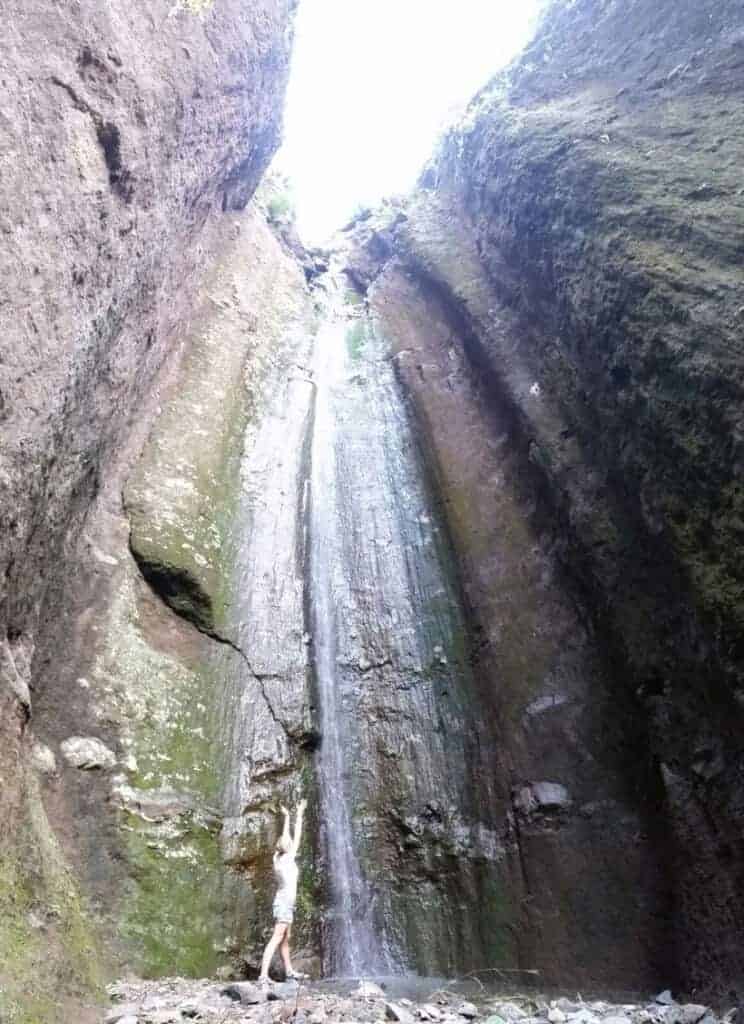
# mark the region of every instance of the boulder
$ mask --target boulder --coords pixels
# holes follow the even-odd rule
[[[411,1012],[399,1002],[387,1002],[385,1005],[385,1015],[388,1020],[396,1021],[400,1024],[414,1024],[415,1018]]]
[[[520,787],[515,791],[513,799],[515,808],[523,813],[527,814],[539,811],[551,811],[570,808],[572,800],[565,786],[558,783],[546,781],[540,781]]]
[[[585,1008],[569,1016],[570,1024],[598,1024],[600,1018],[590,1010]]]
[[[62,742],[61,751],[64,758],[72,766],[82,770],[110,769],[116,766],[117,760],[116,755],[101,741],[94,737],[83,737],[73,736]]]
[[[551,1002],[551,1006],[552,1006],[567,1014],[579,1012],[582,1008],[581,1004],[563,997]]]
[[[104,1024],[130,1024],[137,1019],[137,1015],[139,1008],[138,1004],[129,1003],[122,1004],[108,1011],[104,1019]]]
[[[669,989],[666,989],[659,993],[655,998],[655,1002],[661,1005],[671,1005],[675,1003],[675,1001]]]
[[[440,1021],[442,1017],[442,1011],[431,1003],[427,1003],[421,1005],[418,1009],[418,1014],[421,1019],[433,1021]]]
[[[707,1007],[699,1004],[683,1004],[679,1010],[679,1024],[696,1024],[704,1018],[709,1011]]]
[[[266,990],[266,998],[270,1001],[292,998],[296,996],[298,991],[298,983],[294,981],[286,981],[284,982],[276,983],[270,988]]]
[[[385,993],[381,987],[375,983],[367,980],[362,980],[356,990],[354,991],[353,995],[367,999],[378,998],[384,998]]]
[[[523,1020],[527,1015],[525,1011],[518,1005],[512,1002],[501,1002],[492,1007],[493,1012],[508,1022],[513,1022]]]

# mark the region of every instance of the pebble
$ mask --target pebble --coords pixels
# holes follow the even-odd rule
[[[548,1012],[547,1017],[550,1024],[563,1024],[567,1021],[567,1016],[562,1010],[557,1007],[551,1007]]]
[[[478,1008],[471,1002],[465,1001],[460,1004],[456,1012],[461,1016],[471,1020],[478,1016]]]

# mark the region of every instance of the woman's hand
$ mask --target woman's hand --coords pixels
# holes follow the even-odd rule
[[[299,801],[298,806],[298,810],[302,812],[306,811],[307,804],[307,800],[304,798]]]
[[[286,817],[289,817],[290,813],[288,809],[285,805],[280,805],[280,810],[282,814]]]

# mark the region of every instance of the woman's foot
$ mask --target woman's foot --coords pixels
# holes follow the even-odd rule
[[[293,969],[286,972],[286,976],[287,980],[309,980],[309,975],[305,973],[297,971]]]

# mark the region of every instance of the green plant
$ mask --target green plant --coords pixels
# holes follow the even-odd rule
[[[359,318],[347,329],[346,336],[346,342],[349,355],[352,360],[358,360],[361,356],[366,340],[365,322]]]
[[[267,204],[267,212],[269,221],[273,223],[290,222],[294,221],[295,214],[293,202],[289,194],[285,192],[272,197]]]
[[[207,11],[212,6],[213,0],[181,0],[183,8],[195,14],[201,14]]]

